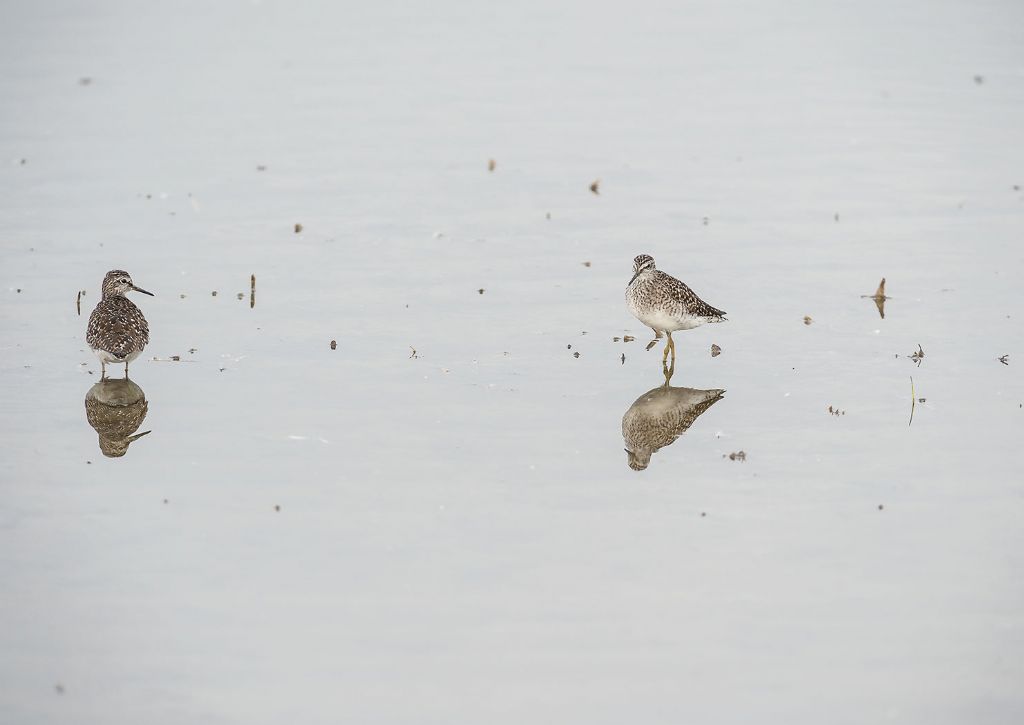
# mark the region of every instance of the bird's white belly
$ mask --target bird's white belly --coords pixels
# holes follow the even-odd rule
[[[686,315],[676,316],[670,315],[660,311],[650,311],[639,315],[638,318],[646,325],[656,330],[667,332],[692,329],[704,323],[704,319]]]
[[[124,358],[119,358],[107,351],[93,347],[92,350],[97,357],[103,364],[132,362],[141,355],[141,351],[134,351],[130,353]]]

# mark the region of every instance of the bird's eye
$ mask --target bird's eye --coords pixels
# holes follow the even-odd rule
[[[124,279],[121,279],[121,283],[127,284],[130,281],[126,278],[122,278]]]

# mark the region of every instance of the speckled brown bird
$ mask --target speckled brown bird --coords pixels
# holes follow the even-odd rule
[[[700,298],[684,283],[672,276],[656,268],[654,258],[643,253],[634,259],[634,273],[626,289],[627,306],[632,314],[655,332],[655,338],[646,348],[651,348],[661,336],[662,332],[666,333],[668,338],[663,355],[663,362],[668,358],[670,351],[673,363],[675,360],[675,347],[671,333],[678,330],[688,330],[707,323],[725,322],[725,312],[709,305]]]
[[[124,295],[130,290],[153,296],[153,294],[136,286],[128,273],[122,270],[112,270],[106,274],[102,284],[102,298],[90,316],[86,337],[88,345],[101,362],[101,379],[105,379],[105,364],[110,363],[124,363],[126,379],[128,376],[128,364],[139,356],[149,341],[149,331],[148,324],[141,310]]]

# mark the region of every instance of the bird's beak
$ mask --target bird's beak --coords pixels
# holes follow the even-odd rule
[[[133,284],[129,286],[132,290],[151,296],[155,296],[154,294],[139,287]]]
[[[627,285],[627,287],[631,285],[639,275],[642,271],[637,271],[633,276],[630,281]]]

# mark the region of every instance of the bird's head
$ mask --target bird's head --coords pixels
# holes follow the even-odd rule
[[[630,281],[630,285],[637,277],[646,272],[655,271],[655,260],[650,255],[642,254],[634,258],[634,274]]]
[[[648,467],[653,451],[646,449],[632,451],[628,449],[624,449],[627,454],[627,464],[632,470],[639,471],[644,470]]]
[[[102,285],[102,297],[117,296],[123,296],[130,291],[135,291],[152,296],[154,294],[134,285],[130,275],[125,270],[111,270],[105,276]]]

